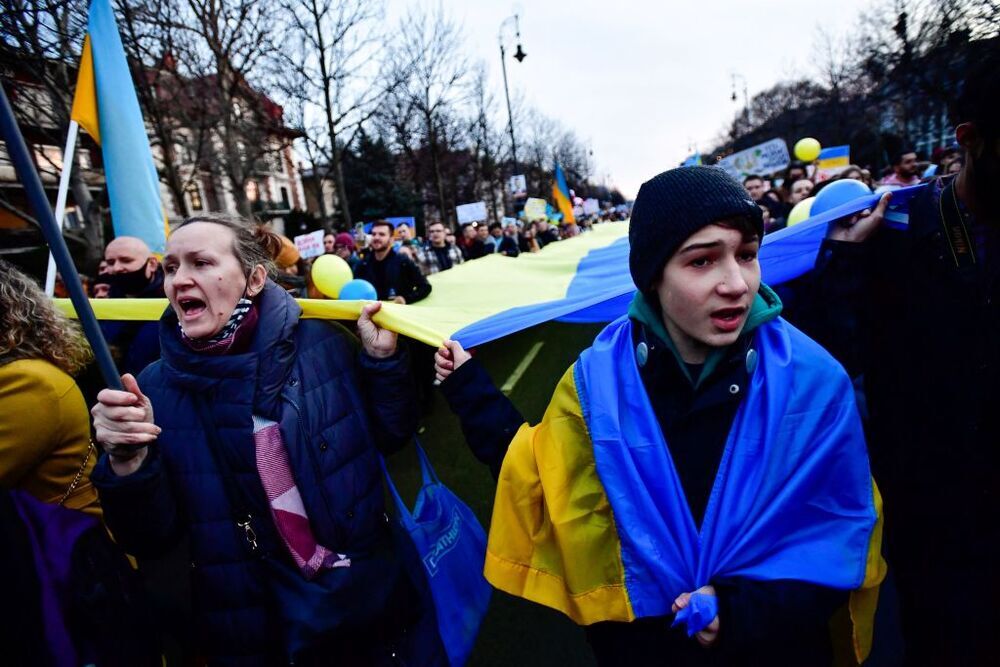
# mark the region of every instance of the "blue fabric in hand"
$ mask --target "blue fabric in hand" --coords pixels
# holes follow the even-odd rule
[[[686,624],[689,638],[707,627],[718,614],[718,601],[715,595],[695,592],[691,595],[688,605],[677,612],[671,627],[675,627],[682,623]]]

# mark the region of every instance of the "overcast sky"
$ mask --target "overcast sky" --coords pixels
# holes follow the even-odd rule
[[[520,18],[522,45],[528,56],[520,65],[512,59],[513,34],[508,53],[508,72],[512,95],[517,91],[528,103],[572,129],[592,147],[597,180],[607,179],[631,199],[645,180],[685,159],[690,142],[705,151],[737,110],[731,99],[733,71],[745,77],[750,97],[778,81],[796,75],[810,75],[809,53],[821,24],[834,35],[846,34],[873,0],[841,0],[834,4],[783,0],[752,2],[733,0],[702,0],[696,2],[669,0],[539,0],[517,3],[506,0],[442,0],[443,7],[462,22],[467,34],[467,49],[471,56],[485,60],[494,76],[499,104],[503,103],[497,36],[499,24],[517,8]],[[398,17],[413,0],[389,0],[389,19]],[[738,94],[742,105],[742,81],[738,81]]]

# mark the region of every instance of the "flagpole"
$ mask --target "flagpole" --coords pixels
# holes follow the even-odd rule
[[[56,223],[61,235],[64,224],[65,214],[65,207],[70,177],[74,160],[79,124],[71,119],[64,152],[55,212],[55,219]],[[50,249],[45,286],[45,292],[50,297],[54,295],[56,271],[56,265],[53,255]]]
[[[21,133],[4,89],[0,85],[0,134],[5,142],[9,156],[52,253],[57,266],[63,277],[73,305],[86,337],[92,349],[105,383],[110,388],[122,390],[122,384],[108,347],[87,297],[60,229],[56,222],[38,175]]]

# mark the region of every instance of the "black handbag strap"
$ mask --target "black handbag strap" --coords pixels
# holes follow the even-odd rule
[[[245,500],[243,493],[233,477],[230,466],[223,464],[224,449],[220,435],[204,396],[196,395],[192,399],[208,440],[208,450],[214,461],[216,467],[222,480],[226,495],[233,513],[233,520],[237,527],[242,530],[249,553],[262,556],[257,541],[257,537],[252,525],[253,516]]]

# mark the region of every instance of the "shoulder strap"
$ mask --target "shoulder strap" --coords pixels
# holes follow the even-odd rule
[[[232,475],[231,468],[222,461],[224,450],[220,436],[204,396],[194,394],[193,401],[208,442],[208,451],[222,480],[226,495],[233,513],[233,522],[243,531],[249,553],[255,554],[259,551],[256,534],[252,526],[253,516],[244,500],[243,494]]]
[[[942,190],[938,203],[941,222],[945,229],[946,236],[952,253],[956,268],[968,268],[976,264],[976,255],[972,238],[967,228],[958,202],[954,178]]]

